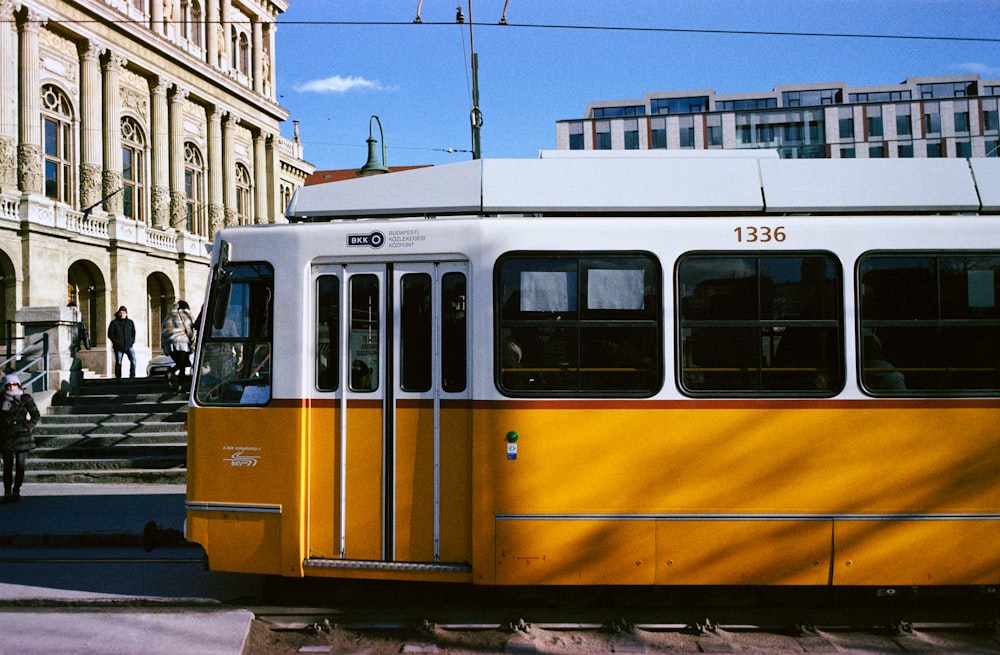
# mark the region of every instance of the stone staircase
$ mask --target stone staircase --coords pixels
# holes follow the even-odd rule
[[[164,378],[137,378],[133,380],[100,379],[90,378],[83,381],[72,394],[58,394],[35,430],[36,448],[29,454],[25,482],[70,483],[184,483],[186,479],[186,432],[187,394],[171,392]]]

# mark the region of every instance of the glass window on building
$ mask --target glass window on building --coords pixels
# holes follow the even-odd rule
[[[569,123],[569,144],[570,150],[581,150],[585,149],[584,134],[584,123],[580,122]]]
[[[911,141],[906,143],[901,143],[897,145],[897,156],[900,158],[914,158],[914,147]]]
[[[985,143],[985,157],[996,157],[1000,156],[1000,141],[994,140],[987,140]]]
[[[963,81],[961,82],[935,83],[918,85],[918,94],[921,99],[972,97],[977,95],[977,83],[974,81]]]
[[[913,132],[912,125],[912,117],[910,113],[910,106],[897,106],[896,127],[896,132],[897,136],[911,136]]]
[[[144,134],[137,121],[130,117],[124,117],[121,121],[122,153],[123,213],[129,218],[138,222],[145,222],[145,139]]]
[[[854,139],[854,126],[853,109],[849,107],[839,109],[839,135],[841,139]]]
[[[970,120],[969,105],[968,101],[954,102],[954,121],[956,133],[970,133]]]
[[[650,149],[667,149],[666,118],[653,118],[649,120],[651,129],[650,136],[651,140]]]
[[[187,142],[184,144],[185,168],[184,172],[186,215],[186,228],[189,233],[207,236],[207,227],[205,213],[205,173],[204,160],[199,149],[193,143]]]
[[[707,96],[694,96],[696,97],[672,98],[655,98],[650,100],[650,108],[652,114],[657,114],[700,113],[708,111],[709,99]]]
[[[610,122],[608,121],[597,121],[595,124],[595,149],[600,150],[608,150],[612,149],[612,144]]]
[[[870,145],[868,150],[869,158],[873,159],[878,158],[883,158],[887,157],[885,148],[885,144],[878,144],[874,145]]]
[[[844,147],[839,150],[841,159],[852,159],[856,157],[856,149],[853,147]]]
[[[694,116],[681,116],[679,122],[680,148],[695,148],[695,139]]]
[[[639,131],[637,119],[627,119],[623,121],[624,137],[624,146],[626,150],[635,150],[639,149]]]
[[[962,158],[967,158],[972,157],[972,146],[971,141],[965,140],[960,141],[956,141],[955,145],[956,147],[956,156]]]
[[[51,84],[42,86],[42,125],[44,180],[44,189],[46,197],[62,202],[71,203],[74,197],[73,190],[73,115],[72,106],[68,97],[62,90]]]
[[[841,295],[842,274],[836,258],[826,252],[791,254],[694,254],[681,257],[676,273],[679,339],[678,372],[680,387],[689,395],[743,395],[762,396],[787,394],[821,396],[834,395],[843,385],[844,376]]]
[[[706,117],[707,147],[721,147],[723,144],[723,137],[721,121],[721,116],[718,114],[711,114]]]
[[[1000,121],[998,121],[998,101],[994,98],[982,99],[982,124],[984,132],[996,132],[1000,126]]]
[[[927,150],[927,158],[942,158],[946,156],[944,145],[941,141],[929,141],[926,146]]]
[[[939,103],[934,102],[932,103],[925,103],[924,110],[923,125],[925,134],[941,134],[941,120],[939,108]]]
[[[866,129],[868,138],[882,139],[883,135],[882,107],[866,107]]]
[[[843,92],[839,89],[825,89],[823,90],[799,91],[788,91],[782,93],[782,104],[786,107],[798,107],[831,105],[843,103]]]

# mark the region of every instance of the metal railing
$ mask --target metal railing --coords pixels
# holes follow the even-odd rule
[[[48,390],[49,380],[49,333],[42,333],[32,343],[27,343],[28,338],[7,338],[7,356],[0,364],[4,374],[17,374],[21,379],[22,388],[29,389],[33,392],[44,391]],[[20,351],[10,354],[15,343],[22,341],[26,343]],[[23,374],[28,374],[26,379]]]

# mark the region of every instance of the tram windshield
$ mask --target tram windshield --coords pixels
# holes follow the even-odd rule
[[[230,264],[220,267],[214,277],[207,310],[207,319],[199,343],[200,352],[195,395],[199,403],[213,405],[260,405],[269,402],[271,394],[271,378],[273,271],[270,265],[262,263]]]

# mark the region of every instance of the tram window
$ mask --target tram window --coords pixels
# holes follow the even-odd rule
[[[340,362],[339,358],[340,342],[340,328],[339,324],[340,308],[340,279],[335,276],[325,275],[317,279],[317,337],[316,360],[317,388],[326,391],[336,391],[339,387]]]
[[[466,301],[466,276],[462,273],[450,272],[442,276],[442,310],[441,359],[442,387],[445,392],[455,393],[465,391],[467,383],[467,347],[466,332],[467,328]]]
[[[428,391],[431,387],[432,333],[431,276],[425,273],[403,274],[401,281],[401,290],[402,298],[400,315],[401,386],[403,390],[413,392]]]
[[[257,263],[253,264],[229,264],[219,269],[213,277],[207,310],[211,321],[199,344],[200,353],[195,396],[198,402],[211,405],[259,405],[269,403],[271,392],[271,342],[273,314],[273,270],[268,264]]]
[[[375,391],[379,385],[379,333],[380,327],[379,304],[379,285],[377,275],[363,274],[350,277],[350,305],[351,311],[349,352],[351,360],[349,385],[351,390],[365,392]]]
[[[860,359],[861,385],[872,395],[995,395],[1000,392],[1000,252],[908,253],[884,252],[866,254],[860,258],[858,267],[861,344]]]
[[[495,276],[498,324],[495,341],[496,378],[499,388],[510,396],[556,396],[589,395],[650,396],[662,386],[662,290],[659,264],[651,255],[640,253],[571,253],[555,255],[548,253],[517,253],[504,256],[497,265]]]
[[[681,389],[693,395],[771,395],[794,394],[829,396],[841,389],[844,378],[841,298],[842,278],[838,261],[828,253],[784,254],[692,254],[682,257],[677,266],[679,373]]]

